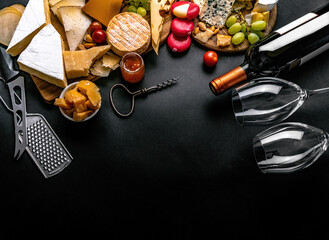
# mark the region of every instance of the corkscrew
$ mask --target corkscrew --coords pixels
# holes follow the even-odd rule
[[[170,79],[156,85],[148,88],[144,88],[134,92],[129,91],[129,89],[125,86],[124,85],[119,83],[114,85],[110,90],[110,102],[115,112],[121,117],[127,117],[131,115],[133,113],[135,105],[135,97],[141,95],[147,95],[148,93],[163,89],[164,88],[171,86],[177,82],[178,81],[178,77],[177,77]],[[123,113],[119,112],[114,103],[113,98],[113,93],[114,89],[119,88],[119,87],[125,90],[131,97],[131,108],[129,112],[127,113]]]

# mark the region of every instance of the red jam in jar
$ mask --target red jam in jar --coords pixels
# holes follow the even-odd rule
[[[124,55],[121,61],[120,67],[121,69],[122,76],[124,80],[130,83],[136,83],[140,82],[143,78],[145,73],[145,67],[144,62],[142,58],[139,54],[132,52]]]

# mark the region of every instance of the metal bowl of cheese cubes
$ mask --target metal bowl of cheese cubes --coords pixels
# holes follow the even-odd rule
[[[60,95],[60,97],[55,99],[54,105],[58,106],[63,116],[69,120],[76,122],[83,122],[88,120],[95,116],[99,110],[101,106],[101,96],[99,92],[99,88],[92,82],[87,80],[81,80],[83,81],[73,83],[69,85],[64,89]]]

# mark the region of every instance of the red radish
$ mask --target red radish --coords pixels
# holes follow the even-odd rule
[[[200,7],[197,4],[189,2],[183,1],[179,1],[172,4],[171,9],[172,13],[177,17],[182,18],[186,18],[189,20],[191,20],[198,16],[200,11]]]
[[[172,22],[171,25],[171,30],[175,36],[181,37],[185,37],[190,36],[194,28],[194,25],[192,20],[183,19],[179,18],[175,18]]]
[[[176,36],[172,33],[171,33],[168,38],[167,41],[169,48],[174,52],[183,52],[187,50],[190,46],[191,42],[191,38],[189,36],[184,38]]]

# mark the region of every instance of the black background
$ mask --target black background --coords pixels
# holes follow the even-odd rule
[[[70,122],[61,115],[57,107],[45,103],[31,79],[26,74],[27,111],[43,114],[75,159],[61,174],[45,180],[26,152],[19,161],[13,161],[14,145],[13,116],[0,107],[0,238],[7,239],[23,236],[52,238],[56,237],[91,237],[96,239],[102,236],[112,239],[217,239],[221,238],[236,239],[247,237],[270,239],[280,239],[287,236],[297,239],[324,238],[328,228],[329,182],[329,152],[323,154],[318,161],[307,169],[293,174],[281,175],[264,175],[259,171],[253,158],[252,137],[267,127],[239,127],[235,121],[230,100],[230,92],[218,97],[211,93],[208,86],[209,81],[242,63],[244,58],[243,54],[229,54],[219,53],[219,62],[213,70],[203,67],[202,58],[206,50],[193,41],[189,51],[184,54],[172,54],[166,45],[161,46],[158,57],[154,52],[144,55],[146,70],[144,81],[136,85],[128,85],[131,90],[152,86],[167,79],[178,76],[180,82],[172,87],[136,100],[136,110],[129,119],[122,119],[115,115],[109,103],[109,90],[116,82],[123,82],[119,71],[111,73],[109,77],[96,81],[103,98],[101,111],[92,119],[84,123]],[[327,52],[284,77],[305,88],[314,89],[329,86],[329,60]],[[328,96],[323,95],[307,101],[289,120],[309,124],[329,132],[329,109]],[[279,28],[327,2],[327,0],[280,0],[278,6],[278,17],[275,29]],[[0,1],[0,8],[16,3],[26,4],[26,0]],[[8,89],[1,83],[0,94],[8,101]]]

